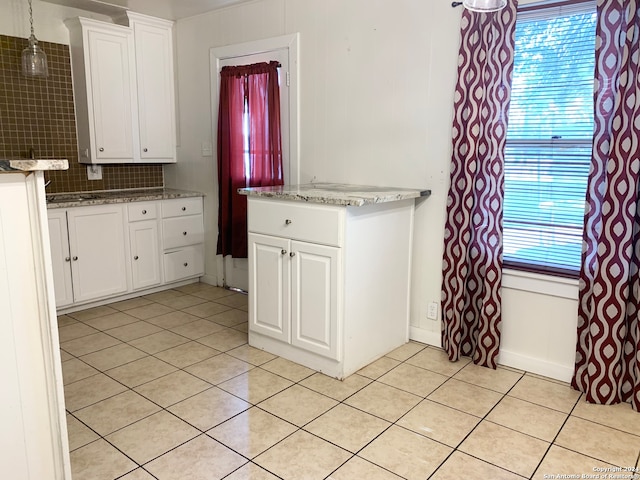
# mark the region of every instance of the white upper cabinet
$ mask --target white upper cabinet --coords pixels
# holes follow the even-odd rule
[[[136,68],[138,111],[140,141],[139,156],[144,161],[175,161],[175,133],[174,88],[172,45],[172,22],[157,19],[132,13],[127,13],[134,33]]]
[[[172,22],[127,12],[128,27],[79,17],[65,21],[70,33],[70,39],[79,146],[80,163],[110,164],[115,163],[170,163],[176,161],[175,119]]]

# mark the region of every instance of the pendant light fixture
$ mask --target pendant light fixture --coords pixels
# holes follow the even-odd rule
[[[23,75],[33,77],[48,77],[48,71],[47,58],[45,53],[39,46],[34,33],[33,21],[32,0],[28,0],[29,8],[30,29],[31,34],[28,40],[29,44],[22,52],[22,71]]]
[[[507,4],[507,0],[464,0],[461,2],[452,2],[452,7],[456,7],[462,5],[467,9],[472,11],[481,12],[491,12],[498,11],[504,8]]]

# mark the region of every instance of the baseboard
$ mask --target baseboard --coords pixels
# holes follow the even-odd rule
[[[210,275],[206,274],[201,277],[200,278],[200,282],[203,283],[210,285],[215,286],[221,287],[222,285],[218,283],[218,277],[214,275]]]
[[[563,365],[546,361],[542,359],[531,357],[507,350],[500,349],[498,364],[522,370],[565,382],[570,382],[573,375],[573,365]],[[441,348],[441,339],[440,332],[434,332],[416,327],[410,326],[410,339],[416,341]]]
[[[526,356],[515,352],[511,352],[507,350],[501,349],[499,356],[499,364],[515,368],[547,377],[566,382],[570,382],[572,378],[574,369],[573,365],[568,366],[550,362],[540,359]]]
[[[410,326],[409,336],[410,340],[412,340],[441,348],[441,336],[440,332],[435,332],[419,328],[419,327]]]

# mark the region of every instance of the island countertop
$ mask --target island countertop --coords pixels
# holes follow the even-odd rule
[[[5,172],[29,172],[36,171],[59,170],[68,170],[68,159],[0,159],[0,173]]]
[[[429,196],[432,190],[425,190],[415,189],[358,185],[327,183],[315,183],[313,184],[291,185],[264,187],[240,188],[237,193],[249,196],[273,198],[280,200],[287,200],[347,206],[360,206],[390,202]]]

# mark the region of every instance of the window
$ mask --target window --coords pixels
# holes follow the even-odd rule
[[[504,266],[542,273],[552,273],[567,276],[577,276],[580,266],[586,186],[590,163],[593,133],[593,90],[596,10],[595,0],[526,4],[519,8],[516,29],[515,59],[505,158],[504,241]]]

